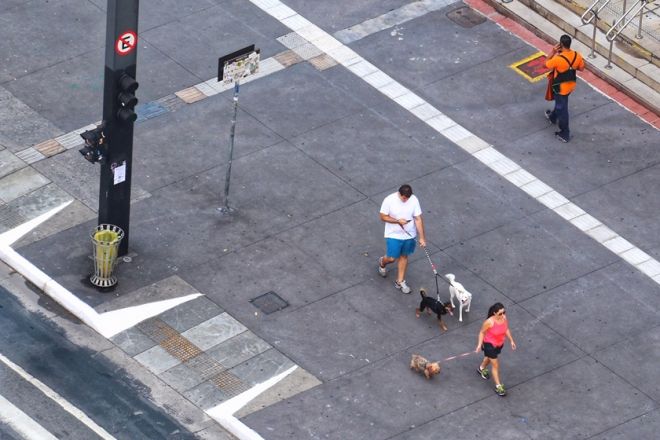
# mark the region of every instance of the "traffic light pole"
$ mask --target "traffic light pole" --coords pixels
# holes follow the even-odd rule
[[[135,81],[136,70],[138,19],[139,0],[107,0],[107,18],[103,115],[106,150],[105,160],[101,161],[98,224],[106,223],[118,226],[125,232],[119,248],[119,257],[128,253],[133,140],[133,127],[136,116],[133,110],[137,100],[133,94],[138,85]]]

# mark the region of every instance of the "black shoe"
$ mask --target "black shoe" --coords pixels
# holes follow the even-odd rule
[[[544,114],[546,118],[550,123],[555,124],[556,122],[555,120],[554,122],[551,116],[552,116],[552,111],[550,110],[546,110]]]
[[[562,135],[561,136],[561,132],[557,131],[559,132],[555,132],[555,137],[559,140],[564,143],[568,143],[569,142],[569,138]]]

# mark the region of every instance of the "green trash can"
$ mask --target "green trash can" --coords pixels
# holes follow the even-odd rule
[[[124,236],[123,230],[117,226],[108,224],[99,224],[91,234],[93,246],[94,273],[90,278],[90,282],[95,286],[104,288],[114,286],[117,282],[117,278],[113,274],[114,269],[117,261],[119,245]]]

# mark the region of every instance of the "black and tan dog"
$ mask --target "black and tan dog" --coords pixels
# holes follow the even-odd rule
[[[427,379],[431,379],[435,375],[439,373],[441,368],[439,362],[430,362],[425,358],[419,355],[413,354],[410,364],[410,368],[416,371],[424,374]]]
[[[449,313],[449,314],[453,316],[453,308],[450,302],[443,303],[431,297],[426,296],[426,290],[423,288],[419,290],[422,298],[419,308],[416,309],[416,317],[419,318],[421,313],[426,309],[429,316],[433,311],[437,316],[439,327],[445,332],[448,329],[442,320],[442,315]]]

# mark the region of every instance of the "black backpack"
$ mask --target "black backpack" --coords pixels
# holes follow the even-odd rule
[[[559,56],[565,59],[569,66],[568,70],[564,72],[557,74],[554,78],[552,83],[552,87],[553,93],[558,94],[560,87],[559,85],[564,82],[576,81],[576,71],[573,67],[573,64],[576,60],[577,56],[577,52],[574,52],[574,57],[572,63],[564,56],[560,54]]]

